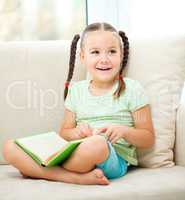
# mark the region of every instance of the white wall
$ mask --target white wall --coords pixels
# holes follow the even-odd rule
[[[185,14],[184,10],[185,6],[185,1],[183,0],[131,0],[130,9],[130,25],[129,30],[132,35],[136,37],[151,37],[160,36],[165,37],[170,35],[185,34],[185,25],[184,27],[185,21]]]
[[[88,19],[88,24],[96,22],[107,22],[112,24],[112,25],[117,27],[118,23],[117,6],[117,0],[89,0],[87,1]]]
[[[88,24],[93,22],[100,21],[105,21],[110,23],[117,28],[123,30],[128,33],[132,36],[137,37],[147,37],[164,36],[180,34],[185,34],[185,14],[184,10],[185,6],[185,0],[88,0]]]
[[[128,31],[129,23],[130,25],[129,20],[130,20],[129,15],[130,0],[88,0],[87,6],[88,12],[88,24],[95,22],[106,22],[111,23],[114,27],[119,29],[120,25],[124,26],[124,30],[127,31]]]

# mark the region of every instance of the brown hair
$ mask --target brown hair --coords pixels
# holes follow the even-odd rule
[[[88,25],[85,29],[82,34],[80,46],[82,50],[85,35],[89,32],[101,30],[113,32],[117,33],[121,38],[122,39],[123,47],[122,46],[120,42],[120,45],[121,51],[123,54],[123,58],[121,63],[121,67],[119,73],[119,82],[118,87],[114,94],[113,93],[114,98],[118,98],[120,96],[121,92],[123,92],[125,88],[125,83],[123,79],[122,73],[124,68],[125,68],[128,61],[129,49],[129,44],[128,39],[124,32],[123,31],[119,31],[119,32],[111,25],[107,23],[95,23]],[[80,38],[79,34],[76,34],[73,39],[71,45],[70,52],[69,69],[68,76],[66,82],[67,85],[66,86],[64,92],[64,99],[65,101],[68,91],[68,85],[70,82],[72,78],[75,65],[77,43]]]

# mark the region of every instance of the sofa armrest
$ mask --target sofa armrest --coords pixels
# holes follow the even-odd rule
[[[182,95],[181,102],[179,106],[177,111],[176,126],[176,134],[175,151],[175,161],[177,165],[185,166],[185,87]]]

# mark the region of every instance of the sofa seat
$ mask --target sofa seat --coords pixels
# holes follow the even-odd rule
[[[95,186],[68,184],[60,182],[49,181],[40,179],[23,178],[20,174],[16,169],[9,165],[0,165],[0,200],[25,200],[42,199],[49,200],[53,199],[58,200],[105,200],[149,200],[172,200],[185,199],[185,167],[177,166],[170,168],[159,168],[153,169],[139,168],[135,168],[131,169],[126,176],[115,180],[112,180],[110,185],[106,186]]]

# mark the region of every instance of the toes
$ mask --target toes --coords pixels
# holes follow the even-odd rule
[[[106,185],[110,184],[109,180],[105,177],[104,176],[101,180],[101,184]]]
[[[103,172],[102,171],[102,170],[97,168],[97,169],[94,170],[95,174],[97,178],[103,178],[104,176]]]
[[[100,183],[104,185],[108,185],[110,182],[109,181],[104,175],[101,169],[95,169],[95,174],[98,179],[99,179]]]

